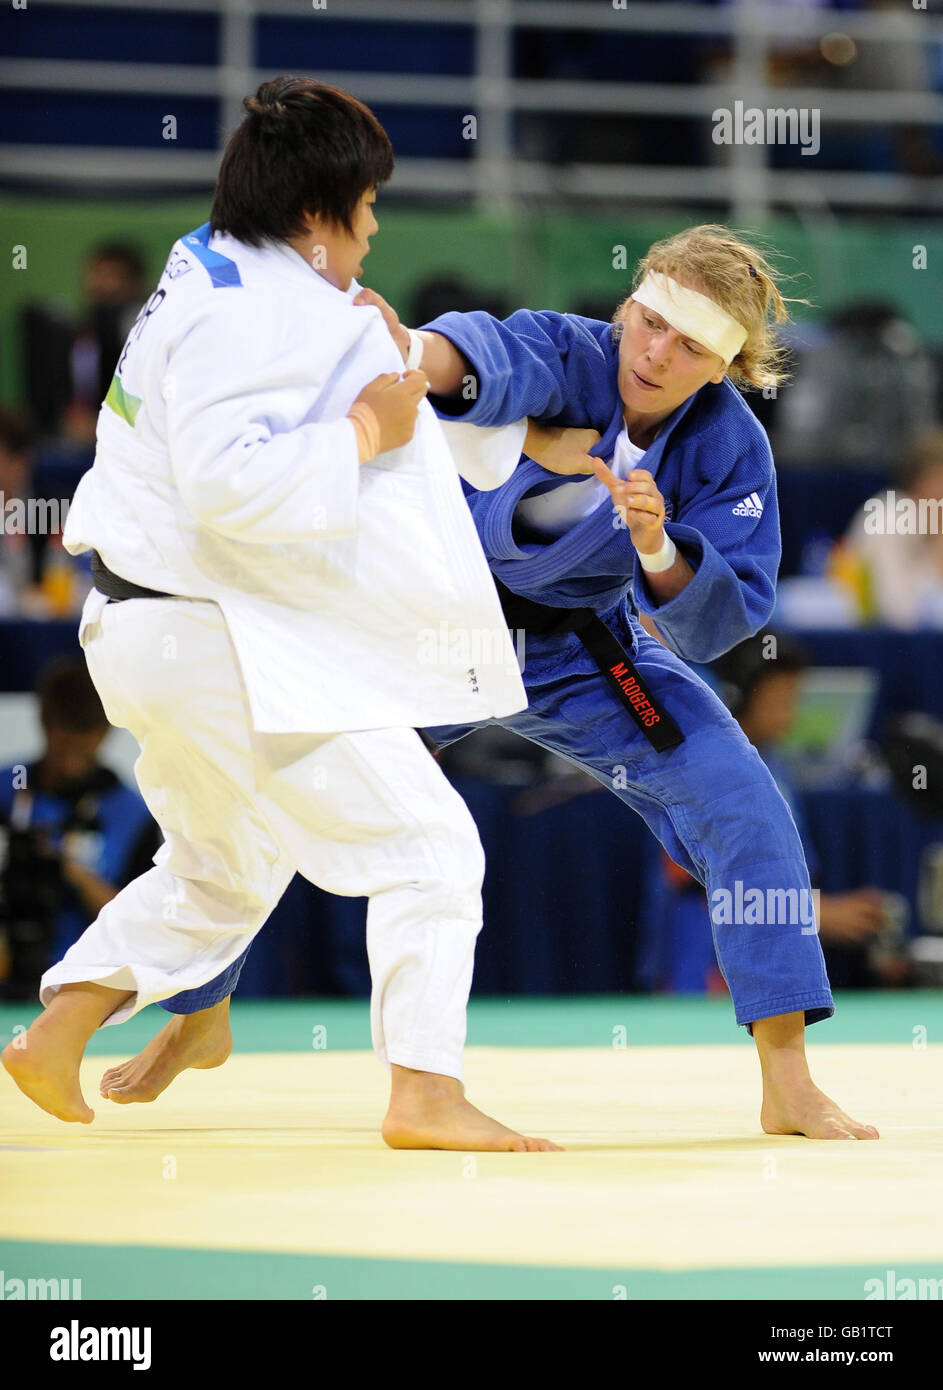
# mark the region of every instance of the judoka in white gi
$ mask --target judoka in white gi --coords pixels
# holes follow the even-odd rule
[[[166,839],[150,870],[121,891],[41,983],[44,1012],[2,1058],[22,1090],[61,1120],[92,1120],[79,1086],[78,1063],[95,1028],[124,1021],[146,1005],[204,984],[234,964],[298,870],[329,892],[369,896],[367,943],[373,981],[371,1017],[375,1047],[392,1069],[392,1099],[382,1132],[391,1146],[514,1149],[554,1148],[506,1129],[464,1100],[461,1059],[475,940],[481,924],[482,850],[472,818],[419,739],[415,727],[511,714],[526,704],[517,661],[442,427],[426,400],[423,374],[407,371],[378,309],[352,304],[374,221],[372,199],[393,168],[390,142],[372,114],[354,98],[308,79],[281,78],[261,86],[224,156],[211,222],[180,239],[128,339],[100,416],[95,464],[78,486],[64,538],[69,552],[96,551],[97,579],[81,618],[80,641],[111,723],[128,728],[142,745],[135,777]],[[216,1066],[232,1047],[227,1015],[177,1016],[137,1065],[136,1079],[156,1094],[182,1065]],[[518,462],[525,426],[473,435],[464,467],[477,488],[502,483]],[[450,635],[430,660],[429,633]]]

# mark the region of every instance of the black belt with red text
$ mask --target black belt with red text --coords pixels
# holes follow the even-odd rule
[[[654,695],[617,639],[594,611],[584,608],[557,608],[536,603],[511,591],[493,575],[506,621],[510,629],[519,629],[539,635],[552,635],[572,632],[577,635],[627,709],[634,722],[655,750],[662,753],[684,742],[684,736],[672,718]]]

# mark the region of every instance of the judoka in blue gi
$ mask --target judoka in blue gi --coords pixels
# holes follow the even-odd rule
[[[750,1028],[757,1045],[763,1077],[762,1128],[820,1138],[877,1138],[876,1129],[853,1121],[812,1083],[804,1054],[804,1027],[835,1012],[815,923],[808,871],[795,825],[770,773],[719,699],[684,663],[711,661],[759,629],[772,613],[780,547],[774,465],[765,433],[737,388],[775,384],[780,375],[774,323],[787,315],[771,266],[759,251],[720,227],[700,227],[654,245],[640,264],[635,289],[610,324],[556,312],[519,310],[502,323],[484,312],[446,313],[414,334],[369,290],[366,301],[379,304],[410,365],[422,363],[439,415],[489,427],[531,416],[523,458],[507,483],[491,493],[471,493],[468,500],[512,627],[525,628],[527,711],[497,721],[588,771],[640,814],[671,856],[706,887],[718,957],[740,1022]],[[463,737],[472,725],[430,729],[439,746]]]

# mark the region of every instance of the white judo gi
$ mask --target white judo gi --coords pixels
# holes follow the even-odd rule
[[[526,422],[492,431],[450,427],[455,457],[430,406],[421,402],[412,441],[361,466],[348,409],[368,381],[403,364],[377,309],[352,305],[358,286],[338,291],[284,243],[254,248],[203,228],[176,242],[158,286],[131,332],[99,419],[95,464],[78,485],[63,539],[72,554],[94,547],[114,574],[181,598],[110,601],[93,589],[84,609],[78,636],[109,720],[130,730],[142,747],[134,774],[165,839],[151,869],[121,891],[40,984],[44,1005],[65,982],[91,981],[135,993],[107,1022],[215,978],[245,950],[297,870],[329,892],[369,896],[367,943],[373,982],[371,1017],[375,1047],[385,1061],[462,1078],[461,1059],[475,939],[481,924],[482,853],[474,821],[414,732],[418,726],[507,715],[527,705],[517,661],[456,471],[456,461],[476,487],[499,486],[518,463]]]

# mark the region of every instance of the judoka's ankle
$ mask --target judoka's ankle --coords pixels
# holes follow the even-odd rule
[[[90,982],[64,984],[57,992],[44,1012],[38,1016],[33,1025],[40,1033],[52,1029],[64,1029],[76,1036],[84,1035],[86,1040],[123,1004],[133,996],[133,992],[113,989]]]
[[[452,1076],[409,1068],[393,1063],[391,1067],[392,1079],[392,1096],[390,1100],[415,1098],[421,1096],[427,1099],[460,1099],[464,1097],[464,1084]]]

